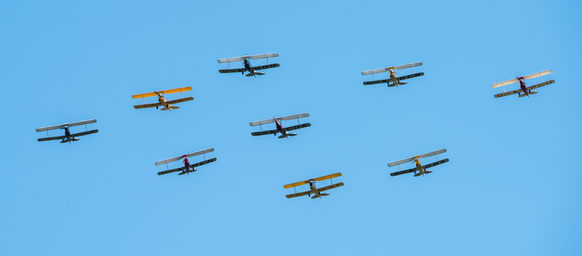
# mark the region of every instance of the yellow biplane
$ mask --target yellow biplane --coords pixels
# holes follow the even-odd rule
[[[390,167],[413,161],[415,161],[415,166],[417,167],[401,171],[391,173],[390,176],[396,176],[409,173],[414,172],[414,177],[417,177],[425,174],[429,174],[433,171],[427,169],[447,162],[450,160],[448,158],[440,160],[439,161],[437,157],[437,161],[426,165],[422,165],[419,159],[422,158],[433,156],[444,153],[448,150],[444,149],[441,149],[436,151],[420,155],[415,156],[405,159],[390,163],[387,165]]]
[[[333,174],[307,180],[289,184],[283,186],[285,189],[292,188],[303,185],[309,184],[311,190],[302,192],[291,194],[286,195],[287,198],[292,198],[306,195],[312,198],[312,199],[319,198],[323,196],[328,196],[328,193],[322,193],[320,192],[339,187],[345,184],[341,182],[334,184],[332,178],[340,177],[342,174],[338,172],[338,173]],[[321,188],[316,188],[315,183],[317,181],[329,180],[330,179],[332,184]],[[311,197],[311,194],[315,195]]]
[[[158,96],[158,103],[154,103],[137,105],[132,106],[136,109],[149,108],[155,107],[157,110],[160,106],[164,107],[160,110],[167,110],[176,109],[180,107],[172,105],[175,104],[193,100],[193,97],[189,97],[172,100],[168,101],[162,94],[167,94],[183,92],[192,90],[192,87],[181,87],[183,88],[169,89],[171,90],[154,91],[154,92],[132,95],[132,98],[136,99],[141,98],[156,96]]]

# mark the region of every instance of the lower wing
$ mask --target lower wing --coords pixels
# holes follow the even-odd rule
[[[424,169],[430,168],[441,164],[449,162],[449,159],[447,158],[445,159],[439,160],[439,161],[424,165],[421,167]]]
[[[136,109],[149,108],[155,107],[159,107],[163,105],[159,103],[151,103],[153,104],[148,104],[136,105],[132,106]]]
[[[59,140],[61,140],[67,137],[65,136],[58,136],[54,137],[50,137],[42,138],[38,138],[38,140],[39,142],[44,141]]]
[[[555,82],[555,80],[551,80],[547,81],[534,85],[527,87],[527,88],[531,90],[535,89],[551,84]]]
[[[281,65],[277,63],[273,63],[275,64],[269,64],[265,65],[257,66],[252,67],[251,69],[256,70],[260,70],[273,68],[278,67]]]
[[[286,198],[291,198],[303,196],[307,195],[311,193],[311,191],[306,191],[304,192],[297,193],[293,194],[290,194],[286,195]]]
[[[254,136],[259,136],[266,135],[275,134],[279,131],[277,130],[268,130],[266,131],[252,132],[251,135]]]
[[[192,97],[186,97],[188,98],[183,98],[170,101],[168,101],[165,103],[171,104],[175,104],[194,100],[194,98]]]
[[[411,168],[413,169],[409,169],[397,172],[390,173],[390,176],[396,176],[409,173],[415,172],[418,169],[416,168]]]
[[[207,164],[213,162],[217,160],[216,158],[212,158],[212,159],[205,160],[197,163],[191,164],[189,167],[193,169],[193,168]],[[178,167],[180,168],[171,169],[163,171],[156,173],[159,175],[169,174],[170,173],[182,171],[186,168],[183,167]]]
[[[96,128],[95,130],[91,130],[83,132],[72,134],[70,135],[73,137],[78,137],[87,135],[97,133],[98,131]]]
[[[239,68],[237,69],[222,69],[218,70],[220,74],[221,73],[240,73],[245,71],[245,69],[243,68]]]
[[[316,189],[316,191],[320,192],[328,190],[339,187],[344,185],[344,183],[342,182],[338,182],[340,183],[337,183],[324,187]]]
[[[309,123],[305,123],[303,124],[296,125],[294,126],[290,126],[283,129],[286,131],[288,131],[295,130],[307,127],[309,127],[312,125]]]
[[[422,72],[418,72],[420,73],[416,73],[404,76],[399,77],[395,78],[399,81],[410,79],[416,77],[422,76],[425,74]],[[391,87],[395,86],[394,84],[390,84],[387,86]]]
[[[362,83],[365,85],[370,85],[384,83],[388,83],[392,80],[388,79],[383,79],[381,80],[366,81]]]
[[[494,97],[497,98],[508,96],[522,92],[521,88],[516,90],[510,91],[502,93],[496,94],[495,93]]]

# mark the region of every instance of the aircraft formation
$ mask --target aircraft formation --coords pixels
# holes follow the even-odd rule
[[[280,139],[292,137],[298,134],[289,132],[312,126],[309,122],[301,123],[300,119],[310,117],[309,113],[302,113],[293,115],[277,117],[263,120],[250,122],[251,127],[259,126],[260,131],[251,132],[251,136],[274,135]],[[214,152],[214,148],[206,149],[156,162],[155,166],[165,165],[167,169],[156,173],[162,175],[178,172],[178,176],[198,171],[195,168],[215,162],[217,158],[206,158],[206,154]],[[268,59],[278,57],[279,53],[267,53],[263,54],[217,59],[218,63],[243,62],[243,68],[236,68],[218,69],[219,73],[240,73],[248,77],[264,76],[266,73],[257,71],[280,67],[279,63],[268,64]],[[333,183],[333,179],[343,176],[341,172],[283,185],[284,189],[294,188],[304,185],[309,185],[309,190],[287,194],[285,198],[291,198],[307,196],[313,199],[328,196],[330,194],[321,192],[344,186],[344,182]],[[397,176],[414,172],[414,177],[424,176],[433,172],[429,168],[449,162],[448,158],[438,160],[438,155],[448,152],[444,148],[435,151],[388,163],[390,168],[414,161],[415,167],[390,173],[390,176]],[[90,130],[86,128],[84,132],[71,133],[69,128],[84,125],[93,124],[98,121],[96,119],[82,121],[44,127],[35,129],[39,132],[47,132],[47,137],[38,138],[39,142],[43,141],[60,140],[60,143],[69,143],[80,140],[77,137],[98,133],[97,129]],[[164,95],[191,91],[192,87],[177,88],[132,95],[132,99],[140,99],[157,96],[158,102],[134,105],[134,109],[154,108],[164,111],[180,108],[176,104],[194,100],[194,97],[185,97],[172,100],[167,100]],[[422,66],[422,62],[413,63],[370,70],[361,72],[362,75],[371,75],[389,72],[388,78],[376,80],[364,81],[363,85],[385,84],[389,87],[397,87],[408,83],[403,81],[425,75],[423,71],[401,76],[396,76],[396,70],[399,70]],[[533,90],[554,83],[554,79],[530,86],[526,85],[525,80],[552,74],[551,69],[537,73],[524,76],[491,85],[493,89],[519,82],[521,88],[493,95],[497,98],[518,94],[519,98],[536,94]],[[253,66],[249,60],[267,59],[267,64],[263,65]],[[435,156],[437,161],[423,165],[419,159]],[[64,130],[64,135],[50,137],[48,132],[52,130]],[[324,187],[316,188],[316,182],[330,180],[330,184]],[[182,166],[169,169],[168,164],[182,160]],[[203,155],[203,160],[191,164],[189,158]],[[267,130],[262,130],[262,125],[267,125],[275,122],[275,129]],[[297,124],[284,126],[282,121],[291,121],[296,120]]]

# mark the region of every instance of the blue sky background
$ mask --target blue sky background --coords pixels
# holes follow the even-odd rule
[[[563,255],[579,255],[582,248],[580,145],[582,139],[580,66],[582,38],[579,1],[294,1],[285,3],[270,1],[98,1],[16,1],[0,3],[1,57],[3,100],[1,133],[4,137],[0,183],[0,255]],[[267,71],[266,77],[249,78],[236,74],[219,74],[218,58],[278,51],[280,68]],[[556,84],[539,89],[540,93],[529,98],[508,97],[494,100],[490,84],[552,68]],[[309,111],[311,127],[299,131],[299,136],[283,140],[269,136],[253,138],[247,122]],[[386,163],[445,147],[452,162],[434,168],[433,174],[419,178],[408,176],[390,177]],[[218,161],[188,176],[158,176],[153,162],[213,146]],[[319,201],[305,198],[286,199],[283,184],[327,174],[341,170],[345,186],[332,191],[331,196]],[[192,85],[193,90],[183,95],[196,98],[177,111],[133,110],[132,94]],[[77,143],[37,142],[36,127],[95,118],[100,133],[84,137]],[[398,73],[426,72],[400,88],[363,87],[362,70],[422,61],[424,66]]]

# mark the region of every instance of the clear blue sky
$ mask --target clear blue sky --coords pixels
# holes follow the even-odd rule
[[[2,171],[0,175],[0,255],[568,255],[579,255],[582,248],[582,173],[579,166],[582,139],[580,66],[582,38],[579,1],[296,1],[97,1],[13,1],[0,3],[2,111]],[[280,68],[269,70],[265,77],[249,78],[236,74],[219,74],[217,58],[278,51]],[[309,111],[312,125],[291,139],[279,140],[271,136],[252,137],[249,121]],[[508,97],[494,100],[490,84],[552,68],[556,84],[539,89],[540,93],[529,98]],[[419,178],[409,176],[389,177],[388,162],[446,147],[451,162],[434,168],[433,174]],[[218,161],[188,176],[158,176],[153,162],[212,146]],[[286,199],[283,184],[327,174],[341,170],[345,186],[331,191],[331,196],[320,201],[305,198]],[[191,85],[193,90],[184,95],[195,97],[176,111],[134,110],[132,94]],[[99,134],[83,137],[78,143],[38,142],[34,128],[96,117]],[[426,74],[399,88],[362,85],[362,70],[422,61],[424,66],[402,72],[422,71]]]

